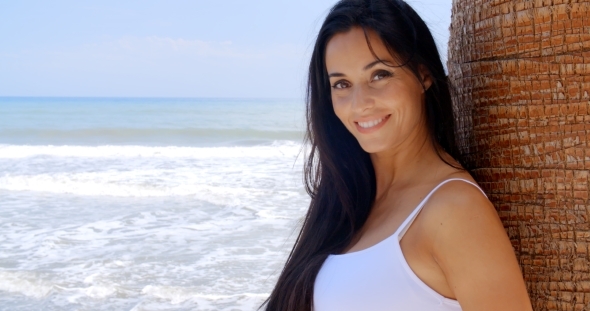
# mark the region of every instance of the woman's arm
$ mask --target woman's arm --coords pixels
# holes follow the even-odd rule
[[[441,187],[448,187],[447,191],[439,191],[430,199],[433,205],[431,209],[436,217],[429,218],[433,229],[432,255],[445,274],[448,283],[464,311],[532,311],[532,307],[516,257],[508,236],[492,203],[474,186],[466,183],[454,182]]]

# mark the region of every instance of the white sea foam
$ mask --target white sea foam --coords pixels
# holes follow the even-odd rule
[[[0,260],[20,270],[0,270],[0,300],[8,301],[20,296],[41,301],[51,301],[52,308],[41,307],[50,310],[72,310],[79,306],[95,310],[127,309],[128,301],[138,301],[132,310],[254,310],[263,302],[270,287],[286,257],[293,231],[308,204],[308,197],[301,184],[301,145],[286,142],[264,146],[204,148],[186,147],[102,146],[93,147],[71,146],[2,146],[0,153],[0,195],[2,199],[0,230]],[[50,275],[39,274],[49,268]]]
[[[206,294],[192,288],[168,286],[162,286],[148,285],[142,289],[142,294],[169,301],[173,305],[182,303],[188,301],[193,301],[199,306],[199,310],[216,310],[215,306],[221,304],[230,304],[232,303],[244,306],[251,306],[253,311],[270,295],[265,293],[262,294],[246,293],[230,295],[216,294]]]
[[[48,296],[49,294],[54,288],[53,284],[44,280],[42,280],[38,273],[26,271],[4,271],[0,270],[0,291],[4,291],[21,294],[29,297],[38,298],[42,298]]]
[[[291,156],[297,155],[301,148],[300,144],[290,141],[276,141],[270,145],[266,145],[246,147],[242,146],[222,147],[182,147],[174,146],[158,147],[125,145],[123,146],[112,145],[100,146],[61,146],[43,145],[39,146],[29,145],[0,145],[0,159],[10,159],[40,156],[83,158],[189,158],[198,159],[221,158],[235,158],[246,157],[269,158],[286,155]]]
[[[93,285],[85,288],[82,288],[81,291],[82,292],[87,296],[92,298],[99,299],[105,298],[115,293],[117,289],[113,286],[107,286]]]
[[[1,105],[0,134],[0,202],[0,305],[11,310],[135,310],[216,310],[228,311],[257,309],[272,288],[296,236],[296,229],[309,203],[309,198],[302,186],[303,151],[299,142],[300,128],[291,125],[299,111],[280,102],[258,103],[230,103],[186,100],[175,106],[167,100],[145,103],[143,99],[118,101],[73,99],[63,103],[56,98],[36,103],[32,99]],[[195,123],[205,128],[192,129]]]
[[[12,191],[34,191],[61,194],[70,194],[92,196],[146,197],[179,196],[193,196],[198,199],[217,204],[235,204],[247,197],[268,195],[274,192],[287,196],[295,196],[299,194],[291,191],[274,191],[270,189],[263,189],[239,187],[215,186],[199,183],[194,180],[187,180],[177,176],[180,179],[175,182],[169,178],[161,178],[159,182],[155,180],[167,172],[133,171],[135,172],[82,173],[44,174],[29,176],[0,176],[0,189]],[[144,179],[134,178],[138,175],[143,175]],[[149,181],[153,178],[154,182]]]
[[[235,205],[247,197],[267,196],[271,193],[286,196],[298,195],[300,180],[294,179],[296,161],[301,160],[300,153],[301,145],[288,142],[278,142],[269,146],[203,148],[189,147],[100,146],[96,147],[70,146],[0,146],[0,172],[0,190],[41,192],[90,196],[143,197],[190,196],[216,204]]]

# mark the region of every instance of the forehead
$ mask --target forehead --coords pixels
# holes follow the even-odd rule
[[[376,60],[367,43],[367,39],[362,28],[358,27],[352,27],[349,31],[336,34],[327,42],[325,60],[328,72],[337,71],[338,72],[355,69],[359,69]],[[377,33],[372,30],[368,29],[367,34],[371,47],[379,59],[393,62],[393,58],[385,45]]]

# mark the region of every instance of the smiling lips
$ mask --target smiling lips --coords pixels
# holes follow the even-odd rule
[[[354,122],[359,132],[364,133],[369,133],[375,131],[381,127],[389,118],[392,115],[386,115],[388,116],[381,117],[381,118],[363,122]]]

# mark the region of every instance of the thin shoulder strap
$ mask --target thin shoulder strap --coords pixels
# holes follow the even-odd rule
[[[444,184],[450,181],[455,180],[461,180],[471,184],[478,188],[487,198],[487,196],[484,191],[476,184],[468,180],[460,178],[451,178],[446,180],[445,180],[438,185],[428,193],[428,194],[420,203],[408,217],[401,226],[402,229],[398,235],[398,239],[401,240],[404,235],[409,228],[420,211],[432,194],[440,187]]]

